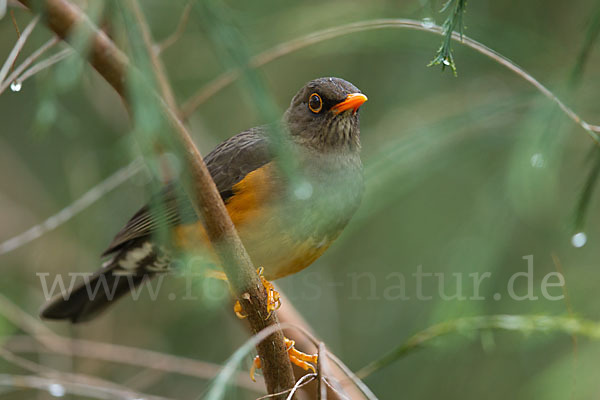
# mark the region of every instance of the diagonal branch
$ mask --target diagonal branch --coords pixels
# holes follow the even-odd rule
[[[17,57],[39,20],[39,17],[37,17],[32,20],[20,35],[15,45],[9,55],[4,64],[0,69],[0,83],[4,81],[15,61]]]
[[[195,210],[205,223],[207,233],[217,253],[234,293],[240,301],[254,332],[259,332],[265,328],[277,326],[278,322],[274,312],[268,318],[266,292],[244,247],[240,240],[199,151],[186,128],[176,114],[160,96],[156,95],[163,112],[172,129],[176,141],[184,154],[191,179],[186,184],[186,189]],[[64,40],[69,41],[69,34],[75,27],[91,37],[91,44],[88,57],[90,63],[121,96],[126,103],[128,99],[125,82],[126,73],[137,73],[130,64],[128,59],[105,34],[94,26],[81,10],[66,0],[19,0],[25,5],[42,14],[45,21],[51,30]],[[283,340],[283,334],[279,328],[273,328],[272,333],[256,346],[262,361],[265,380],[269,393],[275,393],[294,387],[294,377]]]
[[[164,66],[158,55],[154,50],[153,39],[146,19],[137,0],[130,0],[128,3],[133,13],[141,33],[142,38],[148,54],[159,89],[162,96],[166,103],[173,111],[177,112],[177,106],[174,94],[165,72]]]

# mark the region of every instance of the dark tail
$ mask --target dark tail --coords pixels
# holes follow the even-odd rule
[[[146,279],[150,278],[152,275],[148,273],[142,275],[136,274],[122,274],[123,270],[113,264],[100,270],[77,286],[67,295],[60,294],[45,304],[40,312],[41,318],[57,320],[69,320],[74,323],[89,321],[110,306],[120,298],[129,293],[137,287]]]

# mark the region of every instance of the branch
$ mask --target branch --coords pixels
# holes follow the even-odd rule
[[[186,190],[196,212],[204,221],[207,234],[220,259],[224,271],[234,293],[241,303],[252,329],[255,333],[278,324],[276,314],[272,312],[268,319],[266,292],[225,208],[222,200],[198,150],[185,127],[171,108],[159,96],[158,101],[173,130],[176,141],[184,154],[191,179],[186,184]],[[84,34],[90,35],[92,43],[89,52],[89,62],[121,96],[127,102],[127,96],[125,82],[126,72],[135,73],[128,59],[104,33],[96,28],[80,10],[66,0],[20,0],[23,4],[40,12],[48,26],[61,38],[68,41],[70,32],[76,27],[84,30]],[[275,328],[269,336],[256,346],[263,365],[263,370],[268,393],[275,393],[294,387],[294,377],[283,339],[283,334],[279,328]]]
[[[15,236],[0,243],[0,255],[5,254],[17,249],[26,244],[59,227],[81,212],[101,198],[106,194],[128,180],[142,169],[142,164],[138,158],[127,165],[123,167],[89,190],[69,205],[40,223]]]
[[[173,33],[156,45],[154,47],[154,51],[159,55],[164,51],[175,43],[182,35],[186,26],[194,3],[193,1],[189,1],[186,5],[183,11],[176,29]]]
[[[39,17],[35,17],[27,26],[19,37],[4,64],[0,70],[0,82],[4,81],[15,61],[17,57],[39,20]]]
[[[19,353],[33,352],[40,353],[53,353],[71,357],[89,358],[102,361],[146,368],[158,371],[173,373],[204,379],[212,379],[221,371],[221,366],[219,365],[184,357],[139,348],[80,339],[67,338],[53,332],[37,319],[22,309],[8,298],[0,294],[0,315],[27,335],[19,336],[11,336],[0,340],[6,348]],[[247,372],[239,372],[233,380],[237,386],[250,390],[261,392],[256,382],[252,382]]]
[[[173,111],[177,112],[177,106],[174,94],[165,72],[164,66],[154,49],[153,41],[149,27],[145,17],[137,0],[130,0],[128,3],[138,24],[144,44],[146,48],[161,95],[167,104]]]
[[[58,335],[52,336],[38,336],[34,338],[24,335],[22,336],[11,336],[5,340],[5,347],[15,353],[58,354],[70,357],[88,358],[102,362],[117,363],[165,373],[182,375],[207,380],[213,379],[220,372],[221,366],[216,364],[184,357],[138,348],[86,340],[66,338]],[[264,393],[264,388],[258,383],[252,381],[247,371],[241,371],[232,377],[232,383],[237,386],[253,392]],[[42,342],[38,343],[41,338]]]
[[[138,393],[127,390],[123,390],[116,388],[71,381],[71,380],[53,377],[49,378],[41,377],[33,375],[22,375],[0,374],[0,387],[19,388],[26,388],[35,389],[46,392],[54,390],[60,390],[61,396],[67,393],[88,398],[108,400],[137,398]],[[142,398],[152,400],[170,400],[163,397],[142,395]]]
[[[129,393],[130,398],[142,398],[150,400],[167,400],[163,397],[155,396],[148,394],[139,393],[131,390],[121,385],[91,376],[64,372],[47,367],[16,355],[0,346],[0,358],[18,367],[46,378],[62,380],[85,385],[93,385],[98,387],[102,387],[107,389],[120,391],[124,393]]]
[[[382,29],[408,29],[431,32],[442,36],[443,28],[439,26],[426,24],[420,21],[408,19],[374,19],[347,24],[325,29],[311,34],[282,43],[257,55],[250,60],[249,67],[257,68],[283,56],[317,43],[354,33]],[[531,84],[546,97],[556,104],[570,119],[584,129],[596,144],[600,146],[600,125],[593,125],[580,118],[578,114],[565,104],[553,93],[530,74],[517,65],[513,61],[471,38],[456,32],[452,32],[452,39],[469,47],[502,65]],[[197,108],[220,90],[232,83],[240,76],[240,71],[235,69],[222,74],[201,88],[188,99],[182,106],[182,119],[187,119]]]

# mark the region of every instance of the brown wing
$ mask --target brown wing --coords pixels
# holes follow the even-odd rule
[[[259,168],[272,160],[265,129],[258,127],[241,133],[223,142],[207,155],[204,160],[222,198],[226,203],[233,194],[233,186],[240,181],[249,173]],[[158,230],[166,227],[196,222],[197,217],[190,203],[179,182],[175,182],[168,185],[146,205],[138,211],[115,237],[103,255],[108,255],[118,250],[131,240],[151,235]]]

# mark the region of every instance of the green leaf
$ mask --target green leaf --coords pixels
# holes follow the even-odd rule
[[[466,0],[448,0],[443,6],[440,11],[441,13],[445,12],[453,6],[453,10],[447,18],[442,26],[444,38],[441,45],[437,51],[436,55],[432,61],[427,66],[441,65],[443,72],[447,66],[451,68],[455,76],[457,75],[457,71],[453,55],[452,42],[452,34],[456,29],[462,38],[464,27],[463,17],[466,7]]]

